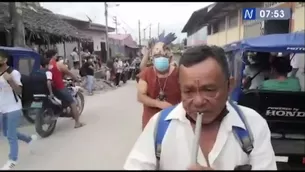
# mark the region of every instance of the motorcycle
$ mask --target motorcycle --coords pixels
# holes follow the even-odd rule
[[[50,97],[49,95],[41,94],[34,94],[30,109],[32,114],[34,113],[36,117],[35,120],[35,127],[37,134],[43,138],[50,136],[53,132],[54,132],[58,118],[62,117],[63,118],[73,118],[71,109],[68,104],[66,104],[55,97]],[[72,80],[73,79],[66,79],[65,82],[66,86],[70,92],[76,102],[79,114],[83,113],[84,103],[84,96],[82,92],[80,87],[75,85]],[[43,126],[47,125],[47,127]]]
[[[140,70],[139,66],[137,65],[133,67],[131,72],[132,80],[136,80],[138,82],[139,77],[138,79],[137,75],[139,74]]]
[[[128,66],[124,66],[123,71],[120,76],[120,80],[124,82],[122,83],[126,83],[128,79],[129,67]]]

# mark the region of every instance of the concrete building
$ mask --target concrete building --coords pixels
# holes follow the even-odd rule
[[[188,41],[192,46],[192,35],[201,28],[207,27],[207,43],[222,46],[247,38],[254,37],[266,34],[282,33],[286,33],[304,30],[304,2],[262,2],[240,3],[231,3],[219,2],[197,11],[193,13],[192,17],[190,18],[183,31],[188,33]],[[242,21],[242,9],[247,7],[256,8],[264,7],[268,8],[283,7],[287,7],[292,9],[292,18],[288,20],[247,21]],[[191,23],[193,23],[191,28]]]
[[[305,3],[303,2],[295,2],[294,5],[293,13],[292,17],[293,23],[293,32],[300,31],[304,30],[305,28],[305,18],[304,20],[305,12]]]
[[[89,21],[85,21],[81,20],[71,17],[58,14],[56,14],[58,17],[67,22],[78,29],[84,34],[91,39],[91,41],[83,42],[79,45],[85,49],[87,49],[92,53],[94,53],[100,55],[102,59],[105,59],[106,55],[106,44],[105,46],[106,38],[106,28],[104,25],[93,23]],[[73,48],[78,47],[78,43],[76,42],[68,43],[66,42],[61,44],[57,44],[58,54],[65,57],[69,58],[71,53],[73,50]],[[111,27],[107,27],[109,32],[113,32],[116,30],[115,29]],[[111,48],[110,51],[111,53]]]
[[[186,46],[189,47],[202,44],[206,44],[207,42],[207,26],[201,25],[203,24],[198,24],[198,22],[196,21],[200,20],[200,17],[207,14],[211,7],[215,5],[213,4],[198,10],[193,13],[190,18],[185,25],[182,30],[182,33],[187,33],[187,41]]]

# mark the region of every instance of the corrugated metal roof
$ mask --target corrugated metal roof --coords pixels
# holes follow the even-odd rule
[[[109,37],[113,39],[120,40],[125,40],[127,38],[129,38],[127,37],[132,35],[128,34],[109,34]]]
[[[111,38],[117,40],[123,41],[125,46],[132,48],[138,48],[136,41],[133,40],[130,34],[109,34],[109,38]],[[128,38],[130,37],[130,39],[126,39]]]

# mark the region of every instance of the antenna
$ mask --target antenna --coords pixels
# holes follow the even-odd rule
[[[86,16],[88,19],[91,24],[92,22],[92,21],[90,17],[86,14]]]

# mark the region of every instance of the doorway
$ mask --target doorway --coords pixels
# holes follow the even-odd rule
[[[103,63],[106,63],[107,59],[106,50],[106,46],[105,42],[101,42],[100,45],[101,43],[101,52],[100,56],[101,54],[101,59]]]
[[[88,49],[88,50],[92,55],[94,48],[93,44],[94,46],[93,42],[82,42],[81,45],[83,48],[83,50]]]
[[[0,46],[7,46],[6,33],[4,32],[0,32]]]

